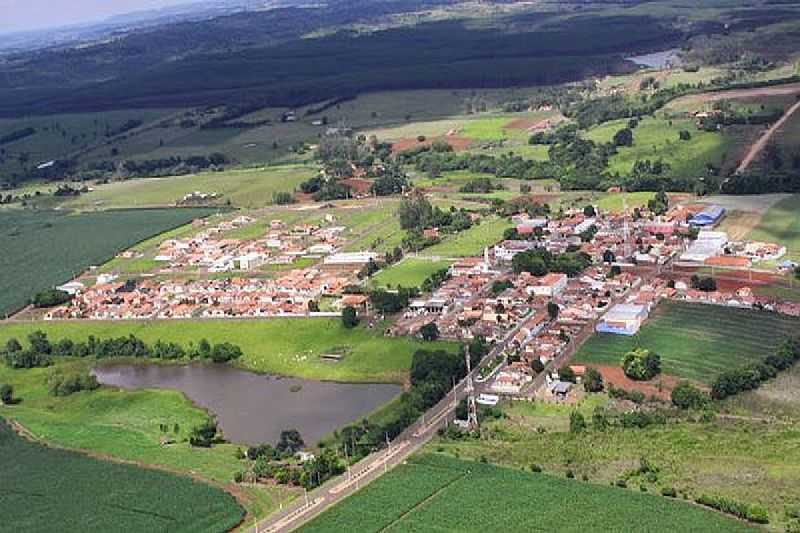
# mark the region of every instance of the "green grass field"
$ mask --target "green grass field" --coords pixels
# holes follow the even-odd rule
[[[768,313],[701,304],[693,304],[663,301],[637,335],[632,337],[610,334],[596,334],[583,345],[575,356],[576,361],[589,364],[619,365],[624,354],[637,346],[653,350],[661,356],[663,373],[709,384],[718,373],[736,366],[760,360],[770,354],[787,335],[796,334],[800,328],[800,319]]]
[[[221,533],[237,525],[245,514],[232,497],[221,490],[202,483],[163,472],[97,460],[77,453],[47,448],[39,444],[29,442],[14,434],[10,427],[0,421],[0,461],[5,489],[0,504],[4,530],[29,533],[50,531],[77,532],[90,531],[150,532],[171,531]]]
[[[195,175],[145,179],[133,179],[96,186],[94,191],[68,201],[65,206],[69,208],[79,209],[139,207],[160,207],[173,205],[186,194],[196,191],[222,194],[219,203],[230,201],[233,206],[246,208],[261,207],[271,204],[274,192],[293,192],[302,182],[315,175],[315,170],[310,167],[297,165],[289,165],[249,170],[232,170],[221,172],[208,172]]]
[[[787,258],[800,261],[800,195],[795,195],[779,202],[769,209],[763,217],[757,227],[747,235],[748,240],[752,240],[781,243],[787,247]]]
[[[558,478],[545,474],[534,474],[518,470],[430,454],[424,454],[413,458],[300,529],[304,533],[317,533],[356,530],[367,532],[390,531],[449,531],[472,532],[499,531],[625,531],[647,532],[676,531],[751,531],[749,527],[736,521],[685,503],[611,487]]]
[[[91,265],[100,265],[137,242],[185,224],[196,218],[208,215],[213,211],[206,209],[162,209],[158,210],[133,210],[111,211],[71,215],[65,212],[21,211],[9,210],[0,212],[0,249],[4,251],[0,257],[0,314],[9,313],[23,306],[38,292],[69,280]]]
[[[512,226],[509,220],[501,218],[483,219],[480,224],[458,234],[445,238],[442,242],[420,252],[423,256],[448,258],[453,257],[464,257],[480,255],[487,246],[491,246],[502,240],[504,231]]]
[[[451,263],[447,261],[431,261],[422,259],[406,258],[406,259],[381,271],[371,279],[371,282],[378,286],[385,287],[419,287],[425,279],[435,272],[448,267]]]
[[[732,145],[733,139],[722,134],[698,131],[692,121],[687,119],[675,119],[670,122],[664,119],[646,117],[633,131],[634,143],[632,147],[620,147],[617,154],[611,158],[608,169],[610,173],[630,174],[633,164],[638,160],[649,159],[653,161],[661,159],[670,166],[669,176],[704,176],[707,162],[721,167],[726,154]],[[601,143],[610,142],[616,132],[627,126],[627,120],[615,120],[590,129],[584,136],[588,139]],[[679,141],[680,130],[688,130],[692,136],[690,141]]]
[[[206,337],[211,343],[231,342],[240,346],[245,354],[239,363],[242,367],[260,372],[306,378],[348,382],[389,382],[402,383],[406,377],[413,353],[422,348],[455,348],[453,343],[425,343],[409,338],[385,338],[380,327],[373,329],[360,328],[346,330],[339,319],[305,318],[298,319],[166,321],[141,322],[127,321],[92,321],[10,322],[0,323],[0,346],[9,338],[16,337],[22,342],[31,331],[39,329],[47,333],[51,340],[65,338],[85,340],[88,335],[104,338],[133,334],[150,344],[158,340],[177,342],[185,346]],[[322,361],[320,355],[347,347],[347,354],[341,362],[333,363]]]

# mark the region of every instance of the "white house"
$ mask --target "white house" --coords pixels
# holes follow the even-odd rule
[[[496,260],[508,262],[512,261],[514,256],[520,253],[533,250],[539,247],[537,243],[528,241],[506,240],[496,245],[493,250]]]

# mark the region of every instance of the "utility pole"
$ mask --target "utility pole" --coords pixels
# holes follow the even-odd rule
[[[466,386],[468,415],[467,422],[470,429],[476,429],[478,426],[476,401],[474,395],[474,388],[471,375],[471,366],[469,345],[466,345],[465,354],[467,374]]]

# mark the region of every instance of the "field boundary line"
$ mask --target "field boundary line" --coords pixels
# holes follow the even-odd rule
[[[409,515],[423,506],[433,499],[440,495],[444,491],[457,482],[465,478],[469,473],[469,471],[462,471],[461,475],[458,476],[448,482],[427,497],[420,501],[404,512],[388,524],[379,530],[380,533],[386,532],[395,525],[399,523]]]

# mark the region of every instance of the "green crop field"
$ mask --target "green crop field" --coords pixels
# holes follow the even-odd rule
[[[502,218],[483,219],[480,224],[453,236],[448,236],[440,243],[422,251],[422,255],[433,257],[464,257],[480,255],[486,247],[491,246],[502,240],[504,231],[512,226],[509,220]]]
[[[429,454],[424,454],[413,458],[300,529],[304,533],[318,533],[357,530],[365,532],[392,531],[450,531],[471,532],[500,531],[627,531],[647,532],[686,531],[720,532],[751,531],[749,527],[739,522],[685,503],[650,495],[550,476]]]
[[[400,263],[391,266],[381,271],[371,279],[371,282],[379,286],[386,287],[419,287],[425,279],[435,272],[448,267],[451,263],[447,261],[433,261],[422,259],[407,258]]]
[[[0,248],[3,252],[0,258],[0,313],[9,313],[23,306],[38,292],[71,279],[91,265],[101,265],[123,250],[140,241],[185,224],[196,218],[208,215],[213,211],[206,209],[163,209],[159,210],[121,210],[72,215],[64,212],[0,211]]]
[[[632,337],[620,335],[597,333],[584,344],[575,356],[576,361],[590,364],[619,365],[624,354],[637,346],[653,350],[661,356],[663,373],[710,384],[716,375],[735,366],[760,360],[769,355],[786,336],[800,331],[800,319],[775,314],[709,305],[663,301],[637,335]]]
[[[315,175],[315,170],[310,167],[294,165],[248,170],[236,170],[220,172],[209,172],[193,175],[145,179],[133,179],[96,186],[94,190],[67,202],[66,207],[78,209],[139,207],[160,207],[173,205],[185,195],[197,191],[208,193],[216,193],[221,195],[219,203],[231,202],[234,206],[251,208],[264,206],[272,203],[274,192],[293,192],[302,182]]]
[[[706,164],[710,163],[716,166],[721,166],[727,153],[735,142],[733,138],[719,133],[705,132],[697,130],[692,120],[682,119],[668,120],[647,117],[640,121],[639,126],[633,130],[633,147],[618,147],[618,153],[609,161],[609,173],[619,172],[622,176],[629,174],[636,161],[647,159],[654,161],[660,159],[670,165],[669,176],[704,176]],[[593,128],[585,134],[585,138],[601,143],[610,142],[616,132],[627,126],[627,120],[615,120]],[[692,137],[690,141],[681,141],[678,134],[682,130],[690,131]]]
[[[734,413],[742,416],[735,420],[720,418],[710,422],[675,421],[642,429],[614,427],[599,431],[591,426],[579,435],[569,432],[571,412],[578,410],[590,422],[595,408],[609,403],[607,395],[589,395],[577,405],[555,405],[544,402],[514,402],[500,406],[506,417],[484,423],[482,439],[439,439],[428,446],[452,456],[478,461],[483,457],[491,463],[527,469],[537,463],[550,475],[564,477],[570,469],[577,480],[586,476],[592,487],[604,488],[620,479],[627,479],[628,496],[640,495],[643,486],[650,494],[660,494],[663,487],[672,487],[692,500],[702,494],[723,496],[739,502],[762,505],[769,511],[770,529],[783,532],[786,505],[797,501],[800,478],[797,419],[798,407],[796,388],[798,375],[791,376],[789,370],[774,381],[777,387],[767,384],[759,396],[741,404]],[[789,414],[795,416],[788,423],[764,424],[761,418],[749,420],[752,415],[760,417]],[[643,474],[638,470],[643,458],[656,468],[656,476]],[[754,402],[761,408],[755,412],[748,409]],[[616,530],[609,527],[585,530]],[[691,531],[704,531],[699,526]],[[793,403],[785,403],[791,397]]]
[[[48,448],[25,440],[15,434],[9,426],[0,421],[0,469],[3,473],[4,491],[0,500],[1,530],[23,533],[46,532],[56,530],[64,532],[105,531],[134,532],[151,532],[172,531],[220,533],[231,529],[242,520],[244,513],[231,496],[214,487],[168,473],[97,460],[77,453]]]
[[[747,235],[747,239],[781,243],[787,247],[787,257],[794,260],[800,260],[800,195],[795,195],[779,202],[769,209],[760,221],[757,227]]]
[[[379,327],[373,329],[359,328],[349,330],[344,328],[339,319],[306,318],[302,319],[157,321],[147,322],[123,321],[56,321],[10,322],[0,323],[0,346],[9,338],[16,337],[22,342],[32,330],[42,329],[53,340],[65,338],[86,340],[87,335],[104,338],[133,334],[149,343],[159,340],[176,342],[185,346],[204,337],[213,343],[231,342],[240,346],[245,354],[239,362],[243,367],[254,371],[307,378],[347,382],[404,382],[413,354],[417,349],[456,348],[452,343],[425,343],[409,338],[391,338],[383,336]],[[340,362],[332,363],[321,360],[320,355],[344,349],[346,354]]]

